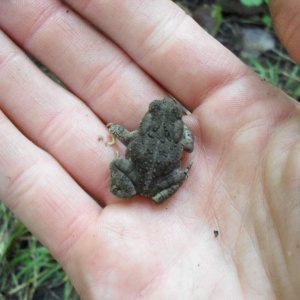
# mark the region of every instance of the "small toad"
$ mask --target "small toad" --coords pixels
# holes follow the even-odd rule
[[[154,100],[149,106],[148,111],[143,118],[138,129],[131,132],[119,125],[113,124],[108,125],[109,131],[127,147],[125,157],[125,159],[118,157],[112,161],[110,165],[111,175],[111,192],[121,198],[130,198],[136,194],[149,197],[157,204],[162,202],[176,192],[180,186],[187,177],[191,164],[191,162],[185,170],[180,168],[183,151],[192,152],[194,144],[192,133],[182,120],[182,116],[186,114],[183,108],[174,100],[170,98],[165,98],[162,100]]]

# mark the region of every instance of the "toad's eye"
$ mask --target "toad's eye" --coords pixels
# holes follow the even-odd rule
[[[151,138],[155,138],[155,133],[153,131],[149,131],[147,134],[148,137]]]
[[[154,113],[160,111],[161,108],[159,103],[155,102],[153,102],[150,106],[149,111],[150,109],[150,112]]]
[[[159,105],[155,105],[153,108],[153,111],[156,112],[160,111],[160,106]]]
[[[169,137],[170,135],[169,131],[166,129],[165,130],[165,137]]]
[[[179,110],[177,108],[173,108],[172,111],[172,115],[176,117],[177,118],[181,118]]]
[[[159,128],[159,126],[157,125],[155,126],[154,126],[150,129],[154,132],[158,132],[157,131]]]

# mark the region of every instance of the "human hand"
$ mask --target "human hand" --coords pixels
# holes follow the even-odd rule
[[[263,81],[169,1],[95,1],[67,0],[64,7],[56,0],[38,1],[0,1],[0,25],[7,35],[0,34],[0,122],[0,197],[49,250],[64,268],[80,295],[85,299],[206,299],[277,298],[296,299],[299,292],[299,228],[300,126],[299,105],[282,92]],[[195,150],[190,156],[194,163],[188,178],[174,196],[158,207],[148,199],[136,198],[129,201],[117,199],[109,191],[109,162],[114,158],[114,150],[106,145],[98,136],[108,139],[106,123],[111,122],[121,124],[130,129],[135,129],[151,100],[164,97],[168,90],[192,112],[185,120],[195,137]],[[64,90],[40,72],[11,40],[40,60],[61,78],[70,91]]]
[[[281,41],[288,51],[292,58],[296,61],[299,66],[300,63],[300,54],[298,50],[299,49],[300,39],[299,29],[300,21],[299,15],[300,5],[299,1],[295,0],[269,0],[270,9],[274,25]]]

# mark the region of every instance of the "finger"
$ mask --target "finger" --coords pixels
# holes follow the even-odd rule
[[[298,64],[300,64],[300,54],[298,50],[300,45],[300,36],[299,32],[300,20],[299,14],[300,10],[300,5],[299,1],[295,0],[271,0],[270,3],[271,12],[273,19],[275,27],[281,40],[289,53]]]
[[[30,61],[5,35],[0,33],[0,107],[30,139],[54,156],[77,181],[84,188],[98,199],[105,199],[108,192],[108,166],[113,157],[113,150],[104,144],[108,138],[107,129],[88,108],[78,99],[52,81],[36,68]]]
[[[226,49],[202,29],[175,4],[167,0],[144,1],[138,0],[125,0],[121,1],[115,0],[108,1],[86,0],[65,0],[71,6],[95,24],[99,29],[103,31],[119,45],[127,51],[132,58],[136,61],[159,82],[187,105],[192,108],[198,105],[205,96],[220,86],[228,84],[235,79],[242,77],[249,72],[247,67],[238,60],[230,51]]]
[[[65,264],[72,253],[72,248],[85,232],[93,226],[98,219],[101,212],[101,207],[87,194],[78,185],[62,168],[50,155],[36,146],[22,135],[12,124],[0,110],[0,198],[29,229],[50,251],[57,260]]]
[[[132,62],[130,58],[113,43],[85,22],[67,7],[63,6],[59,1],[48,0],[42,1],[28,1],[0,1],[0,26],[23,47],[51,69],[68,87],[72,91],[82,99],[106,122],[120,122],[131,129],[137,125],[139,119],[143,115],[148,104],[153,99],[162,97],[165,93],[154,81]]]

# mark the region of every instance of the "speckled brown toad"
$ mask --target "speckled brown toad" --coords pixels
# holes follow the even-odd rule
[[[113,124],[109,125],[109,131],[127,147],[125,159],[119,157],[113,160],[110,165],[111,173],[111,192],[121,198],[130,198],[137,194],[144,196],[151,197],[155,203],[160,203],[175,193],[180,186],[187,177],[191,164],[185,169],[180,168],[183,151],[192,152],[194,143],[192,134],[188,127],[182,122],[182,117],[185,113],[184,109],[174,100],[169,98],[165,98],[162,100],[156,100],[151,103],[148,111],[143,118],[138,130],[131,132],[119,125]]]

